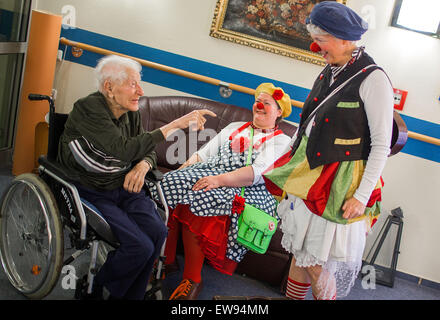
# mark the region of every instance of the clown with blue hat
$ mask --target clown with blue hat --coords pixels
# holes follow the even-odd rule
[[[339,39],[355,41],[360,40],[362,35],[368,30],[368,23],[364,20],[352,10],[343,4],[332,1],[325,1],[316,5],[310,15],[306,20],[306,24],[314,24]]]
[[[293,255],[285,296],[292,299],[304,299],[310,286],[315,299],[333,299],[348,296],[362,265],[362,258],[367,234],[380,214],[383,182],[381,175],[389,154],[393,127],[393,90],[388,76],[357,43],[368,28],[368,24],[352,9],[335,1],[324,1],[315,5],[306,21],[308,30],[314,42],[310,49],[321,54],[327,64],[317,77],[302,110],[299,126],[289,146],[281,157],[263,174],[267,187],[272,194],[283,198],[277,209],[283,233],[282,246]]]

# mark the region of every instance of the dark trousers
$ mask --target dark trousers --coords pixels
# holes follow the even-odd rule
[[[113,233],[121,245],[116,250],[109,252],[107,259],[95,278],[96,284],[104,286],[114,297],[133,300],[143,299],[152,269],[155,261],[158,257],[167,235],[167,228],[155,208],[153,201],[147,196],[143,190],[139,193],[130,193],[121,188],[109,191],[99,191],[91,190],[82,186],[77,186],[80,196],[91,202],[102,214],[110,226]]]

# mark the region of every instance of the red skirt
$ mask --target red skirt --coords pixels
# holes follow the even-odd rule
[[[172,212],[169,219],[176,219],[183,224],[193,233],[197,236],[201,249],[209,263],[212,267],[221,272],[229,275],[233,274],[237,266],[237,262],[229,259],[226,256],[227,243],[230,220],[229,216],[217,216],[203,217],[194,215],[190,210],[188,205],[179,204]]]

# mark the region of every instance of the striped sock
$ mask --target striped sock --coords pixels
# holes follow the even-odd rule
[[[304,300],[308,290],[310,288],[310,284],[308,283],[301,283],[291,279],[289,276],[288,279],[286,291],[286,297],[295,300]]]

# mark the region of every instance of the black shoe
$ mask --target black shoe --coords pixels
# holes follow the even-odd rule
[[[98,284],[95,280],[93,283],[92,290],[91,294],[87,293],[88,287],[87,275],[85,275],[85,276],[77,281],[77,286],[75,294],[75,298],[79,300],[104,300],[103,295],[103,286]]]

